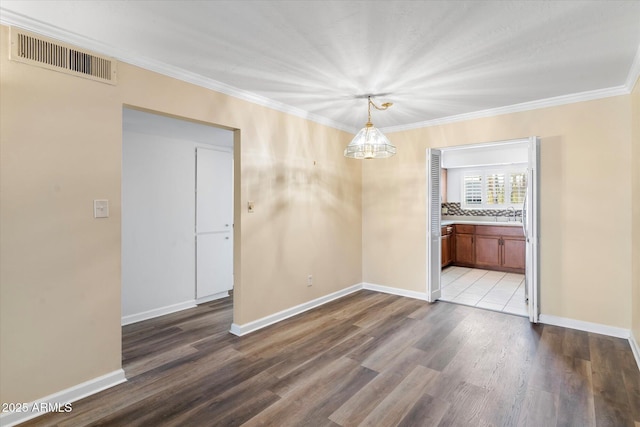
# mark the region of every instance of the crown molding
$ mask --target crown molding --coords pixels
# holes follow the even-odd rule
[[[124,50],[68,31],[8,10],[0,7],[0,24],[14,26],[84,48],[145,69],[249,102],[260,105],[340,130],[355,134],[359,129],[268,98],[249,91],[243,90],[183,69],[148,58],[140,57]],[[640,77],[640,45],[624,85],[549,98],[507,106],[456,115],[403,125],[380,128],[382,132],[391,133],[464,121],[569,104],[629,94]]]
[[[636,52],[636,54],[628,75],[626,82],[626,88],[628,89],[629,93],[633,91],[634,86],[640,77],[640,45]]]
[[[18,27],[48,37],[105,55],[126,63],[211,90],[285,113],[289,114],[333,128],[351,133],[356,133],[357,129],[335,121],[251,92],[237,88],[232,86],[168,64],[148,58],[141,57],[125,50],[85,37],[8,10],[0,7],[0,24]]]
[[[448,124],[451,123],[495,116],[563,105],[629,94],[630,90],[629,91],[626,85],[615,87],[583,92],[555,97],[490,109],[451,116],[409,124],[380,128],[383,133],[390,133]]]

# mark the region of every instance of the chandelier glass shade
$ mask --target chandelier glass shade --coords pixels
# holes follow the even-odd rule
[[[357,159],[366,159],[387,158],[396,154],[396,148],[381,131],[374,126],[371,121],[371,108],[372,104],[377,110],[385,110],[393,104],[386,103],[379,107],[372,102],[369,95],[368,100],[368,121],[365,125],[356,135],[348,145],[344,151],[344,156]]]

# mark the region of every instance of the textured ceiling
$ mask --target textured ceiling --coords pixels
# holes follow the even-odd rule
[[[626,86],[636,72],[640,42],[640,1],[440,1],[9,1],[0,1],[0,19],[5,23],[28,22],[36,29],[55,28],[74,39],[97,42],[104,52],[121,59],[138,58],[151,60],[236,89],[307,113],[312,118],[326,118],[329,123],[351,130],[361,127],[366,120],[366,101],[359,97],[374,93],[378,102],[394,102],[393,108],[383,112],[373,111],[373,122],[379,127],[397,127],[545,99]]]

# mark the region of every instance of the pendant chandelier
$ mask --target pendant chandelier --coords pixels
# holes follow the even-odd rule
[[[383,135],[381,131],[374,126],[371,121],[371,105],[378,110],[385,110],[394,104],[390,103],[384,103],[379,107],[371,101],[371,96],[368,96],[368,120],[364,127],[360,130],[346,148],[343,156],[351,158],[362,159],[388,158],[396,154],[396,147]]]

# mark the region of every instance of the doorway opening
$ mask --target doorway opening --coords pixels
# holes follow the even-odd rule
[[[430,301],[441,300],[529,317],[531,322],[537,322],[539,314],[538,255],[538,180],[539,140],[535,137],[522,139],[427,150],[429,170],[427,181],[428,195],[428,237],[427,252],[428,258],[427,291]]]
[[[234,259],[233,255],[234,131],[206,124],[130,108],[123,108],[122,179],[122,326],[192,308],[198,304],[228,297],[233,288]]]

